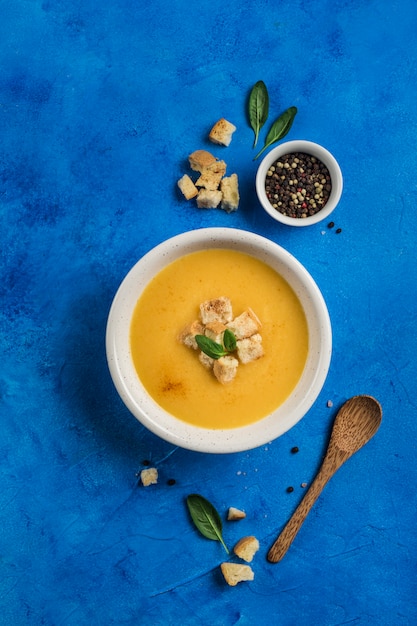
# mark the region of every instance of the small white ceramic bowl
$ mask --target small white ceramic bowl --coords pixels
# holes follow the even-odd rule
[[[208,228],[191,231],[174,237],[158,245],[138,261],[123,280],[116,294],[109,313],[106,335],[106,347],[109,369],[116,388],[126,406],[137,419],[153,433],[177,446],[196,451],[212,453],[230,453],[256,448],[280,436],[301,420],[317,398],[326,378],[331,358],[332,342],[330,321],[326,305],[319,289],[307,270],[289,253],[273,242],[256,234],[231,228]],[[129,340],[131,320],[136,303],[142,292],[152,278],[167,265],[184,255],[201,250],[214,248],[233,249],[253,256],[268,264],[290,284],[303,306],[308,325],[309,347],[305,368],[295,389],[283,404],[268,416],[247,426],[233,429],[206,429],[189,424],[171,415],[154,402],[141,383],[133,364]]]
[[[269,152],[260,163],[256,177],[256,189],[259,201],[266,212],[274,219],[284,224],[299,227],[315,224],[329,217],[338,204],[342,193],[343,185],[343,179],[340,167],[333,155],[326,149],[318,144],[313,142],[302,140],[295,140],[280,144]],[[305,218],[297,218],[284,215],[277,209],[273,207],[268,198],[265,189],[265,183],[267,172],[276,160],[286,154],[296,152],[305,153],[313,156],[320,160],[328,169],[330,174],[332,187],[328,201],[322,209],[313,215]]]

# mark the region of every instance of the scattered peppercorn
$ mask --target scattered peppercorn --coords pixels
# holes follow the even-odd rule
[[[149,466],[151,464],[150,460],[145,459],[145,460],[142,461],[142,464],[145,466]]]
[[[330,400],[328,400],[327,403],[327,407],[331,408],[332,406],[333,408],[333,402]]]
[[[300,484],[301,488],[305,488],[307,486],[307,482],[304,482]]]
[[[169,479],[167,482],[168,485],[171,486],[176,484],[176,483],[175,479]]]
[[[294,152],[282,156],[271,165],[267,173],[265,183],[265,189],[267,197],[272,206],[284,215],[294,218],[304,218],[314,215],[322,209],[329,199],[332,188],[330,173],[327,167],[317,158],[309,154]]]
[[[339,234],[343,231],[342,230],[341,228],[337,228],[335,232],[337,233],[335,234]]]
[[[291,453],[294,454],[298,453],[299,449],[297,446],[295,446],[291,449]]]
[[[290,487],[287,487],[286,491],[289,493],[293,492],[294,491],[294,487],[292,486],[288,486]]]
[[[328,227],[329,229],[333,228],[335,224],[334,223],[333,221],[332,221],[328,223]]]

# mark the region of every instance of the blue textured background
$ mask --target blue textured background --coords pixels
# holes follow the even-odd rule
[[[417,624],[416,573],[416,351],[417,114],[416,97],[417,8],[414,0],[395,1],[213,0],[209,3],[72,0],[0,1],[0,79],[1,357],[0,623],[5,625],[104,626],[114,624],[162,626],[183,625],[409,626]],[[175,449],[147,432],[124,408],[109,379],[104,350],[105,321],[115,291],[127,271],[148,250],[166,238],[194,227],[233,226],[265,235],[293,253],[314,276],[328,304],[334,331],[334,356],[323,391],[305,419],[280,439],[245,454],[211,456]],[[333,218],[341,234],[321,224],[301,230],[279,226],[261,211],[254,192],[253,134],[246,120],[245,103],[251,85],[263,78],[271,94],[271,120],[289,105],[300,109],[288,139],[308,139],[321,143],[336,155],[345,176],[345,192]],[[303,495],[300,483],[311,482],[324,452],[335,411],[345,399],[360,392],[375,395],[384,407],[383,425],[375,438],[342,468],[323,493],[283,561],[273,566],[266,561],[267,550]],[[193,149],[207,147],[207,130],[222,115],[238,126],[230,148],[210,146],[240,177],[242,201],[237,214],[199,210],[180,199],[175,182],[186,170],[186,158]],[[225,586],[218,567],[225,554],[220,544],[202,538],[191,525],[183,499],[191,492],[203,493],[224,514],[230,504],[248,510],[246,521],[225,524],[225,541],[231,546],[243,534],[256,534],[262,546],[253,563],[255,581],[232,588]],[[160,484],[148,489],[138,487],[136,474],[148,459],[160,470]]]

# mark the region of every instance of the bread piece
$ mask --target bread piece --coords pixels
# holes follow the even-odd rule
[[[264,352],[262,344],[262,339],[261,334],[257,333],[248,338],[241,339],[236,342],[237,350],[237,355],[241,363],[244,364],[254,361],[260,358],[264,355]]]
[[[200,304],[200,310],[201,320],[204,325],[206,325],[212,322],[221,322],[226,324],[232,320],[233,318],[232,304],[230,298],[221,295],[220,297],[208,300]]]
[[[213,366],[215,360],[204,353],[205,352],[200,351],[199,356],[199,360],[202,365],[208,370],[211,370]]]
[[[254,536],[247,536],[240,539],[234,548],[234,553],[240,558],[247,562],[251,562],[255,554],[259,549],[259,543],[258,539]]]
[[[220,185],[220,189],[223,195],[222,194],[221,208],[228,213],[235,211],[238,209],[240,199],[238,187],[238,179],[237,174],[233,173],[231,176],[222,178]]]
[[[217,321],[213,321],[208,323],[205,327],[204,334],[213,341],[217,343],[222,344],[223,336],[224,331],[226,330],[226,325],[221,322]]]
[[[209,139],[214,143],[226,146],[230,145],[232,139],[232,135],[236,130],[236,126],[235,126],[224,118],[220,118],[216,123],[211,130],[209,134]]]
[[[197,180],[195,184],[196,187],[203,187],[210,190],[218,190],[220,183],[222,178],[225,174],[227,166],[225,161],[215,161],[215,162],[201,170],[201,175]]]
[[[182,178],[178,180],[177,184],[179,188],[183,194],[186,199],[189,200],[198,195],[198,190],[191,178],[186,174]]]
[[[230,355],[228,355],[218,359],[214,361],[213,366],[213,372],[215,376],[220,383],[225,384],[232,382],[236,375],[239,362],[236,358]]]
[[[228,585],[232,586],[236,586],[239,582],[246,581],[250,581],[254,580],[254,573],[251,567],[243,564],[225,562],[220,565],[222,573]]]
[[[249,308],[226,325],[234,334],[237,340],[243,339],[251,336],[260,331],[262,325],[259,319],[251,308]]]
[[[202,208],[209,209],[218,207],[220,203],[222,198],[222,194],[220,190],[210,190],[203,188],[198,192],[197,198],[197,204],[198,208]]]
[[[204,334],[204,327],[200,321],[196,320],[190,324],[188,324],[180,334],[179,337],[179,341],[188,347],[192,348],[196,350],[198,346],[195,339],[195,335],[200,334]]]
[[[146,487],[150,485],[157,484],[158,480],[158,472],[156,468],[149,468],[142,470],[140,476],[142,484]]]
[[[227,520],[230,521],[237,521],[245,518],[246,517],[246,513],[245,512],[234,507],[229,507],[228,511]]]
[[[190,167],[194,171],[202,172],[204,168],[206,168],[218,160],[209,152],[205,150],[197,150],[192,153],[188,156]]]

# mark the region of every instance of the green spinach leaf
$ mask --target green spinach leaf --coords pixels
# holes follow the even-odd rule
[[[256,160],[264,150],[281,139],[286,136],[290,129],[297,113],[297,108],[294,106],[289,108],[285,111],[281,115],[273,124],[270,129],[267,135],[265,140],[265,144],[261,151],[255,156],[254,160]]]
[[[192,519],[195,525],[202,535],[208,539],[220,541],[228,555],[229,551],[223,540],[222,531],[222,522],[219,514],[213,505],[206,499],[200,495],[196,494],[190,494],[187,498],[186,502]]]
[[[204,335],[197,334],[195,337],[196,342],[201,351],[205,353],[208,356],[216,360],[228,354],[222,345],[219,344]]]
[[[269,96],[266,85],[263,81],[258,81],[253,87],[250,94],[248,103],[249,115],[249,119],[252,129],[254,130],[255,136],[253,147],[255,147],[257,143],[260,129],[262,128],[268,118],[269,110]]]
[[[236,338],[234,334],[231,330],[227,328],[224,332],[223,336],[223,340],[224,346],[227,351],[228,352],[232,352],[237,349],[236,348]]]
[[[211,358],[216,360],[232,352],[236,349],[236,338],[234,334],[230,329],[226,329],[223,334],[223,339],[224,345],[222,345],[209,338],[204,335],[197,334],[195,337],[196,342],[201,351]]]

